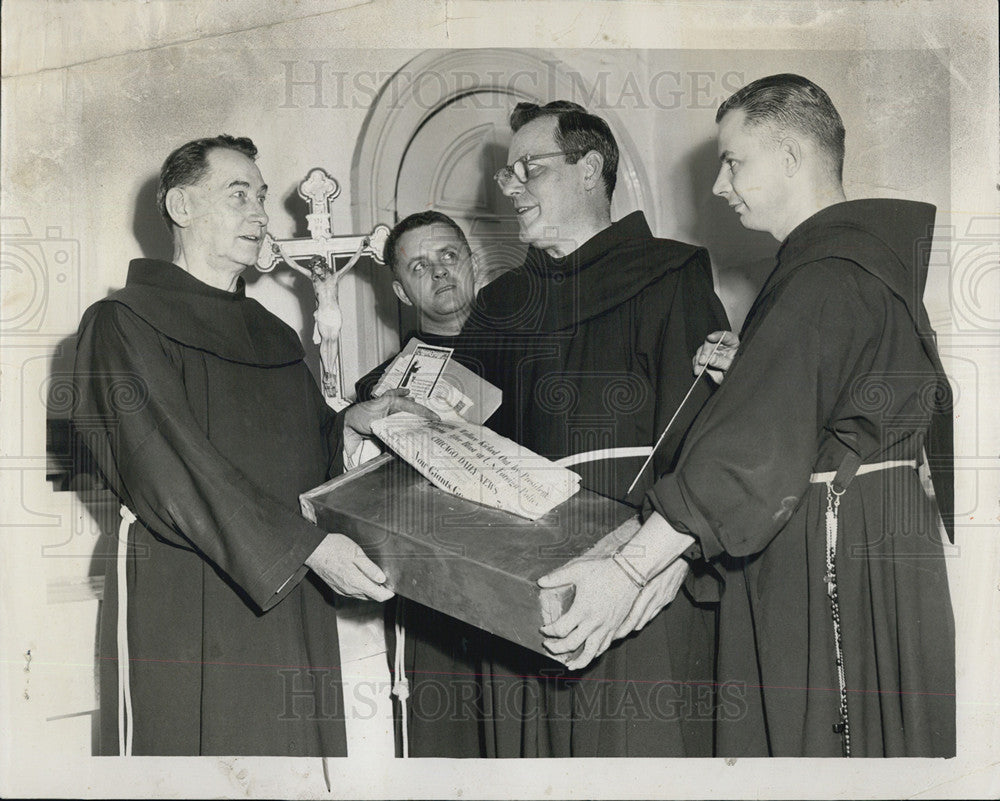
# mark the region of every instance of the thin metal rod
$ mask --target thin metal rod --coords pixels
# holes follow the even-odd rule
[[[630,494],[647,468],[651,463],[657,450],[676,419],[679,413],[699,382],[711,363],[711,361],[722,342],[721,337],[710,354],[705,364],[697,374],[694,381],[672,416],[668,422],[642,467],[627,490],[626,495]]]

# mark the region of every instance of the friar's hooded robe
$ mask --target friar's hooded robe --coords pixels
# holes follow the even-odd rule
[[[718,707],[716,752],[722,756],[839,756],[844,752],[835,635],[825,562],[828,485],[810,482],[810,474],[888,462],[919,462],[928,449],[937,497],[948,525],[951,517],[951,398],[922,301],[935,212],[928,204],[890,200],[859,200],[832,205],[799,224],[781,245],[775,267],[747,316],[736,359],[690,431],[674,471],[660,480],[650,494],[651,505],[679,530],[689,532],[724,579],[719,618],[719,684],[728,701]],[[855,756],[949,756],[955,754],[954,633],[944,549],[933,503],[914,468],[903,466],[846,477],[839,507],[836,572],[851,754]]]
[[[326,406],[305,363],[299,339],[291,329],[246,295],[241,278],[234,293],[208,286],[175,265],[142,258],[131,263],[126,287],[89,308],[81,321],[75,373],[80,400],[73,419],[116,495],[138,518],[129,535],[127,563],[129,673],[133,711],[134,755],[345,755],[346,745],[333,594],[303,564],[325,535],[299,515],[298,496],[340,470],[337,419]],[[108,568],[101,623],[101,753],[118,754],[117,570],[113,561]]]
[[[687,428],[713,389],[703,377],[632,494],[627,491],[652,446],[692,384],[692,357],[708,333],[728,327],[724,310],[715,295],[707,251],[678,241],[653,238],[642,212],[634,212],[600,232],[568,256],[556,259],[532,247],[523,265],[484,288],[464,333],[463,352],[481,361],[484,377],[504,390],[503,405],[489,422],[496,431],[551,459],[590,454],[570,468],[582,475],[582,487],[637,506],[654,479],[672,466]],[[570,672],[556,662],[490,636],[482,637],[482,708],[483,742],[487,756],[707,756],[711,753],[715,619],[715,580],[695,567],[684,593],[641,631],[619,641],[584,670]]]

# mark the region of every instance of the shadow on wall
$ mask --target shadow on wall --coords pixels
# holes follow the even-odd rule
[[[307,215],[311,212],[310,204],[300,196],[296,188],[292,190],[287,194],[282,203],[284,209],[294,222],[295,226],[295,230],[292,234],[292,238],[310,238],[310,233],[308,227]]]
[[[512,200],[505,196],[492,177],[496,171],[507,163],[508,148],[496,142],[492,142],[483,148],[481,155],[483,194],[492,198],[492,202],[487,204],[493,211],[496,218],[489,222],[493,230],[488,232],[488,239],[480,242],[481,253],[478,257],[476,284],[477,290],[509,271],[518,267],[524,262],[528,247],[519,239],[519,225],[514,214]]]
[[[158,175],[153,175],[143,183],[136,197],[133,219],[133,234],[139,245],[144,258],[172,260],[173,246],[171,233],[159,213],[156,196],[157,192]]]
[[[69,419],[77,411],[80,398],[73,376],[76,342],[76,334],[63,338],[54,348],[48,374],[50,378],[44,397],[46,408],[46,477],[52,492],[69,492],[75,495],[74,513],[60,527],[65,537],[61,542],[45,544],[42,549],[43,557],[89,559],[86,583],[74,579],[68,582],[51,575],[46,577],[49,597],[68,591],[71,596],[63,600],[96,600],[103,603],[106,571],[115,564],[118,546],[119,502],[107,485],[87,443],[99,443],[105,432],[88,426],[86,419],[78,425]],[[100,710],[96,709],[86,712],[91,718],[91,755],[99,754]],[[100,655],[100,624],[93,629],[93,654]],[[100,698],[100,668],[95,673],[94,697]],[[80,591],[89,591],[90,596],[80,597]]]
[[[732,328],[738,332],[753,301],[773,267],[778,244],[769,233],[747,230],[724,200],[712,194],[712,187],[720,169],[716,141],[711,139],[692,149],[683,165],[686,181],[678,180],[675,185],[681,191],[677,196],[678,202],[691,204],[690,230],[694,241],[708,248],[717,277],[720,297],[726,309]]]

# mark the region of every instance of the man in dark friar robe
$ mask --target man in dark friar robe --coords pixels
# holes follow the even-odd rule
[[[410,704],[407,717],[409,757],[482,757],[478,716],[461,711],[479,694],[477,657],[469,650],[478,635],[475,629],[460,621],[417,603],[397,598],[387,606],[388,653],[392,655],[396,644],[394,623],[399,620],[406,629],[404,664],[408,679],[416,688],[402,703]],[[386,240],[384,259],[393,276],[393,289],[402,304],[415,308],[420,329],[406,337],[406,341],[414,337],[429,345],[455,349],[452,358],[477,374],[483,374],[482,363],[461,333],[470,313],[475,294],[475,278],[472,253],[463,231],[453,219],[435,210],[412,214],[397,223]],[[392,361],[391,357],[360,379],[356,385],[358,401],[367,400]],[[402,719],[397,708],[397,729]],[[401,611],[396,604],[405,604]]]
[[[707,377],[701,380],[634,490],[628,491],[656,440],[691,385],[691,359],[706,335],[727,321],[714,290],[708,252],[695,246],[654,237],[641,211],[611,222],[611,200],[617,177],[619,148],[607,123],[573,102],[557,101],[547,105],[519,104],[510,118],[514,133],[508,155],[510,163],[494,176],[518,216],[521,239],[530,245],[525,262],[482,289],[464,335],[474,341],[486,368],[483,376],[503,390],[503,404],[489,424],[498,432],[582,475],[582,487],[637,507],[655,477],[672,467],[685,431],[713,389]],[[488,756],[709,756],[717,583],[683,560],[652,582],[651,592],[673,594],[681,583],[687,585],[675,603],[640,632],[620,640],[586,669],[572,669],[489,635],[481,637],[483,745]],[[632,585],[630,577],[614,566],[621,591]]]
[[[101,752],[105,754],[168,755],[345,755],[346,746],[334,593],[383,601],[391,596],[380,570],[346,537],[319,530],[299,515],[298,495],[340,471],[341,442],[353,449],[370,429],[370,421],[394,408],[420,409],[399,396],[353,407],[337,418],[326,405],[306,365],[297,334],[247,295],[240,273],[256,261],[268,219],[263,207],[266,193],[250,139],[223,136],[189,142],[170,154],[161,171],[158,201],[175,241],[174,261],[132,260],[125,287],[89,308],[81,321],[76,367],[80,403],[73,417],[123,508],[118,563],[108,571],[101,623]]]
[[[845,128],[825,91],[798,75],[777,75],[755,81],[728,98],[717,114],[721,168],[713,190],[735,210],[746,228],[768,231],[782,243],[777,259],[742,328],[739,347],[719,388],[691,429],[674,470],[648,493],[653,512],[629,546],[640,575],[649,577],[694,547],[720,571],[725,583],[720,604],[718,682],[741,692],[742,703],[718,711],[716,753],[725,756],[950,756],[955,754],[954,628],[936,498],[951,533],[951,398],[922,301],[934,215],[930,205],[902,200],[845,200],[842,184]],[[598,569],[577,584],[577,610],[552,627],[560,648],[572,648],[581,638],[600,638],[602,629],[632,626],[637,592],[602,596]],[[918,471],[926,450],[934,483]]]

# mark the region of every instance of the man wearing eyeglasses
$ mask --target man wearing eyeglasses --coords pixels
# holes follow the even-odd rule
[[[487,379],[502,387],[505,402],[490,423],[495,430],[580,473],[585,488],[638,507],[654,479],[671,468],[686,429],[712,390],[709,380],[702,379],[632,492],[628,488],[692,382],[691,358],[710,332],[727,327],[725,312],[714,293],[708,252],[695,246],[653,237],[642,211],[611,222],[611,205],[620,154],[608,124],[575,103],[557,100],[544,106],[519,103],[511,116],[510,163],[494,175],[500,190],[511,200],[520,225],[520,239],[530,245],[524,264],[483,288],[465,333],[481,335]],[[619,641],[584,670],[568,671],[557,663],[488,636],[483,636],[483,742],[488,756],[697,756],[710,754],[715,598],[699,595],[706,581],[714,592],[714,580],[682,560],[675,570],[656,579],[665,593],[685,581],[690,594],[682,594],[640,632]]]

